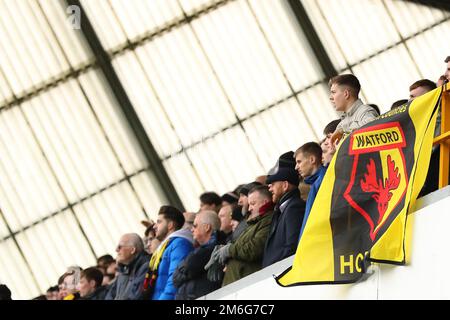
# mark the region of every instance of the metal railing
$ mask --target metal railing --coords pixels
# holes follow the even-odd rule
[[[446,83],[444,89],[442,98],[441,109],[441,134],[433,140],[433,144],[439,144],[440,146],[439,176],[439,189],[443,188],[449,184],[449,173],[450,151],[450,83]]]

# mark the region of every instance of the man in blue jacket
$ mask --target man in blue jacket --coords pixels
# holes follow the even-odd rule
[[[322,164],[322,149],[318,143],[314,142],[308,142],[295,151],[295,158],[296,164],[295,168],[300,176],[303,177],[305,183],[311,185],[311,187],[307,197],[305,213],[300,234],[300,238],[304,229],[317,193],[327,169]]]
[[[181,229],[185,221],[183,214],[177,208],[170,206],[161,206],[156,224],[156,236],[162,243],[153,254],[150,263],[150,274],[147,275],[147,280],[153,288],[152,300],[174,300],[177,291],[173,283],[173,274],[178,266],[189,254],[193,249],[193,239],[191,231],[187,229]]]
[[[296,250],[298,242],[298,237],[301,227],[304,215],[305,207],[305,203],[300,197],[300,192],[298,188],[299,182],[299,176],[295,169],[294,153],[290,151],[281,155],[274,168],[269,171],[266,182],[272,195],[272,201],[276,204],[274,210],[270,231],[265,246],[262,264],[263,268],[294,254]]]

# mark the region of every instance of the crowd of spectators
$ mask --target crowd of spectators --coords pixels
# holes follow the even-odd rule
[[[199,196],[200,205],[198,212],[183,212],[171,205],[164,205],[159,210],[156,221],[142,221],[145,231],[142,238],[138,233],[126,233],[118,239],[115,258],[108,254],[97,258],[97,265],[83,269],[78,266],[71,266],[59,278],[56,285],[49,288],[45,294],[35,298],[46,300],[133,300],[150,299],[154,300],[195,299],[236,281],[263,268],[294,254],[306,224],[319,187],[340,141],[353,131],[377,118],[381,114],[377,105],[364,103],[359,97],[360,83],[354,75],[344,73],[329,80],[331,104],[341,115],[340,119],[333,120],[323,129],[323,138],[319,141],[310,141],[300,146],[295,152],[288,151],[280,155],[273,168],[265,175],[256,177],[254,181],[245,181],[234,189],[220,196],[215,192],[205,192]],[[409,99],[395,100],[390,109],[397,108],[441,85],[450,80],[450,57],[446,57],[446,73],[435,83],[427,79],[418,80],[411,85]],[[437,189],[439,146],[433,148],[429,172],[421,196]],[[11,293],[6,285],[0,285],[0,300],[11,300]],[[436,126],[435,136],[440,134],[440,117]]]

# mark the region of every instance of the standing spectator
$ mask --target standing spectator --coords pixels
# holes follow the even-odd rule
[[[220,288],[221,282],[219,281],[213,282],[208,280],[206,271],[204,268],[210,258],[212,252],[217,242],[217,236],[220,225],[219,219],[217,215],[214,211],[201,211],[196,217],[192,228],[193,238],[200,246],[188,255],[177,267],[173,275],[173,280],[174,286],[178,288],[175,298],[178,300],[193,300],[217,289]]]
[[[411,101],[420,96],[426,93],[435,89],[436,89],[436,84],[432,81],[428,79],[422,79],[413,83],[409,88],[410,96],[409,94],[410,101]]]
[[[143,298],[145,299],[150,297],[154,300],[171,300],[175,299],[176,289],[173,284],[173,274],[178,266],[187,256],[193,249],[193,240],[191,232],[182,228],[185,222],[183,214],[176,208],[171,206],[161,206],[157,220],[156,237],[162,242],[156,251],[152,255],[144,284],[144,293]]]
[[[321,184],[326,171],[325,167],[322,164],[322,148],[315,142],[308,142],[295,151],[296,168],[299,175],[303,177],[305,182],[311,186],[306,203],[305,214],[304,216],[300,233],[300,237],[301,237],[311,210],[313,204],[319,188]]]
[[[261,269],[262,258],[264,251],[264,247],[269,231],[272,218],[273,210],[274,205],[271,200],[271,194],[266,186],[256,186],[248,192],[249,209],[249,213],[247,221],[248,226],[236,240],[214,251],[208,264],[210,268],[217,263],[224,265],[226,262],[226,269],[222,284],[224,286],[240,279],[248,275]]]
[[[259,182],[255,181],[250,183],[249,183],[242,186],[239,191],[239,197],[238,204],[242,209],[241,214],[242,212],[242,218],[240,222],[238,223],[233,232],[233,239],[237,239],[242,232],[247,228],[248,210],[248,193],[253,187],[261,185],[263,185]]]
[[[446,72],[445,70],[444,76],[446,80],[446,82],[449,82],[450,80],[450,56],[447,56],[445,60],[446,66]]]
[[[341,120],[332,136],[331,141],[334,144],[340,141],[344,134],[346,135],[350,134],[353,130],[357,129],[378,117],[375,109],[363,103],[359,98],[359,94],[361,87],[358,79],[353,74],[344,74],[331,78],[329,82],[330,88],[330,100],[335,107],[336,111],[342,112]]]
[[[220,196],[216,193],[214,192],[206,192],[200,195],[200,211],[206,210],[210,210],[214,211],[218,213],[220,209],[222,204],[222,200]]]
[[[109,286],[105,299],[108,300],[134,300],[138,299],[141,293],[142,287],[150,257],[144,249],[143,241],[139,235],[135,233],[131,233],[122,235],[116,248],[117,258],[116,258],[118,274],[115,281]]]
[[[106,287],[102,286],[103,278],[103,273],[99,269],[94,267],[91,267],[86,269],[81,272],[80,280],[77,288],[80,294],[81,299],[86,300],[104,300],[106,293]]]
[[[267,183],[272,194],[272,201],[276,204],[269,235],[265,247],[262,265],[264,267],[268,266],[289,256],[294,254],[298,243],[298,239],[305,211],[305,201],[300,198],[300,192],[298,188],[299,181],[299,177],[295,167],[294,153],[290,151],[281,155],[274,168],[271,169],[267,178]]]

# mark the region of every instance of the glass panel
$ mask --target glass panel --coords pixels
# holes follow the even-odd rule
[[[0,154],[3,154],[0,158],[0,202],[4,215],[13,232],[43,217],[50,213],[58,210],[65,205],[65,199],[42,153],[19,108],[17,107],[0,113]]]
[[[90,249],[86,240],[82,234],[71,211],[65,211],[30,228],[23,232],[18,234],[16,238],[24,253],[29,265],[33,267],[32,271],[39,285],[40,291],[43,292],[49,287],[57,284],[58,277],[64,273],[67,267],[74,265],[78,265],[84,268],[95,265],[96,261]]]
[[[66,11],[68,7],[65,1],[41,0],[38,3],[47,18],[48,23],[51,25],[52,32],[56,35],[57,39],[70,63],[75,68],[93,59],[93,55],[80,29],[75,29],[71,22],[73,22],[71,18],[72,13]]]
[[[241,128],[236,126],[205,141],[187,150],[187,153],[193,164],[195,170],[205,188],[205,191],[215,191],[220,194],[222,194],[234,189],[240,184],[252,181],[259,175],[265,174],[265,171],[261,165],[257,155],[245,134]]]
[[[95,192],[102,188],[123,177],[123,173],[118,164],[117,159],[112,152],[91,111],[81,91],[75,80],[71,80],[51,90],[24,104],[23,108],[37,137],[41,144],[43,149],[70,201],[73,202],[88,194]]]
[[[0,250],[1,254],[0,265],[0,284],[6,284],[11,291],[13,300],[19,300],[30,299],[38,295],[43,291],[38,288],[37,287],[29,268],[27,267],[26,263],[13,240],[10,239],[4,242],[0,242]]]
[[[423,29],[449,16],[449,14],[437,9],[431,7],[413,3],[412,2],[393,0],[384,0],[385,3],[401,34],[405,38],[411,36],[419,30]]]
[[[372,58],[359,65],[355,66],[353,70],[355,74],[359,79],[367,100],[366,102],[378,105],[382,113],[389,110],[392,103],[400,99],[407,99],[409,96],[409,86],[413,83],[421,78],[414,63],[411,59],[405,47],[401,45]]]
[[[288,151],[294,151],[304,143],[311,141],[318,141],[306,119],[304,114],[295,98],[292,98],[244,122],[243,125],[256,152],[263,165],[264,169],[259,174],[266,174],[275,164],[279,156]],[[244,183],[244,180],[239,183]]]
[[[140,60],[169,118],[183,145],[187,146],[230,124],[236,120],[229,104],[215,78],[213,73],[206,63],[206,58],[199,47],[193,34],[189,27],[185,26],[156,39],[144,46],[136,49],[136,53]]]
[[[131,174],[147,166],[147,162],[135,137],[128,123],[120,109],[111,91],[102,74],[97,70],[91,70],[85,74],[81,75],[79,79],[82,86],[100,122],[108,137],[109,142],[111,143],[115,153],[119,157],[121,165],[125,170],[127,174]]]
[[[445,58],[450,55],[450,33],[447,31],[450,30],[450,21],[447,21],[413,38],[406,43],[422,75],[426,78],[436,82],[440,75],[444,74],[446,67]],[[414,82],[413,80],[410,84]]]
[[[301,0],[302,3],[320,39],[328,54],[336,69],[341,70],[345,68],[347,64],[343,54],[343,48],[342,50],[341,45],[337,40],[337,38],[334,34],[328,22],[325,18],[322,9],[317,2],[317,0]]]
[[[134,52],[128,52],[128,53],[113,60],[113,64],[124,87],[147,133],[151,140],[153,145],[160,157],[164,157],[174,152],[180,148],[180,142],[167,115],[155,93],[154,89],[149,81],[147,73],[145,74]]]
[[[201,10],[206,8],[207,7],[215,4],[221,2],[221,0],[179,0],[179,2],[183,9],[188,15],[192,14],[196,11],[201,11]]]
[[[205,189],[201,182],[197,173],[184,153],[181,153],[171,157],[163,162],[165,168],[175,188],[187,211],[197,211],[199,208],[199,197],[201,193],[205,191]]]
[[[288,85],[253,16],[246,1],[234,1],[216,10],[193,21],[192,25],[224,89],[239,117],[244,117],[273,103],[290,94]]]
[[[75,206],[74,210],[97,256],[100,256],[108,253],[114,255],[117,243],[122,235],[126,233],[137,233],[142,235],[144,231],[140,222],[145,216],[139,203],[128,182],[123,182],[92,197]]]
[[[154,32],[154,30],[163,26],[170,24],[183,17],[182,10],[176,0],[153,0],[149,1],[135,0],[129,0],[125,1],[121,0],[110,0],[111,6],[112,6],[116,16],[129,39],[132,40],[142,34]]]
[[[108,0],[98,0],[94,1],[90,0],[81,0],[81,3],[87,15],[105,50],[110,50],[122,44],[126,43],[127,39],[124,30]]]
[[[343,0],[317,0],[321,9],[321,13],[329,25],[330,31],[336,38],[348,62],[352,64],[366,57],[399,41],[400,38],[386,9],[381,1],[363,0],[346,0],[345,5]],[[326,38],[321,40],[325,42]]]
[[[148,171],[143,172],[131,178],[131,182],[140,200],[143,205],[148,216],[156,222],[157,217],[157,213],[160,207],[168,203],[165,196],[163,195],[157,182],[152,172]]]
[[[310,48],[305,36],[301,30],[295,17],[285,1],[269,1],[253,0],[249,2],[252,10],[255,14],[261,26],[262,30],[270,43],[271,49],[275,51],[277,58],[289,80],[294,90],[297,91],[318,81],[323,77],[323,73],[314,54]]]

